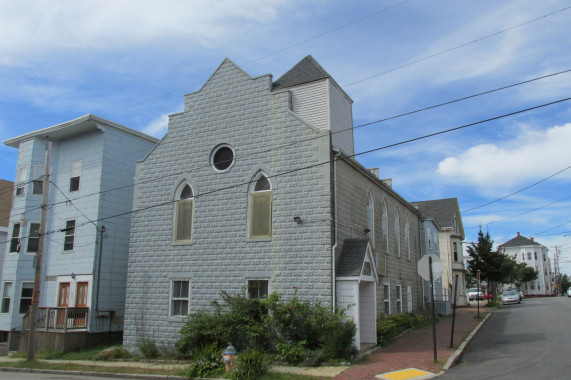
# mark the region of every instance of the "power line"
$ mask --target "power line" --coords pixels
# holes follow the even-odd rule
[[[562,12],[571,8],[571,7],[566,7],[550,13],[527,21],[502,30],[462,44],[430,55],[390,69],[377,74],[372,75],[362,79],[349,83],[342,85],[345,87],[353,85],[373,78],[378,77],[397,70],[404,68],[429,59],[449,52],[463,47],[498,35],[506,32],[523,26],[542,19],[558,13]]]
[[[336,131],[331,131],[330,135],[346,132],[398,118],[451,104],[484,95],[514,87],[547,78],[571,72],[571,68],[562,71],[545,75],[494,89],[463,97],[448,101],[438,104],[414,110],[358,125]],[[274,152],[280,149],[322,138],[324,136],[318,136],[295,141],[275,147],[266,149],[236,157],[235,160],[240,160],[249,157]],[[158,177],[119,187],[100,191],[88,194],[74,198],[73,200],[79,199],[126,188],[145,183],[174,176],[178,176],[189,171],[183,171],[165,176]],[[199,166],[192,170],[208,167],[211,165],[207,165]],[[53,204],[65,203],[63,201]]]
[[[351,155],[346,156],[346,158],[352,158],[373,152],[397,146],[432,137],[473,126],[483,124],[492,121],[526,112],[548,106],[560,103],[571,99],[571,97],[555,101],[536,106],[502,115],[471,123],[415,138],[410,139],[396,143],[372,149]],[[105,220],[142,211],[175,203],[176,201],[171,200],[153,205],[148,206],[135,210],[131,210],[107,217],[96,219],[94,222]],[[277,174],[267,176],[267,178],[279,177],[331,163],[339,159],[335,158],[334,159],[285,171]],[[243,182],[205,192],[201,194],[195,194],[195,198],[203,197],[215,193],[242,186],[252,183],[252,180]],[[85,225],[87,223],[83,223],[75,228]]]
[[[461,213],[469,212],[470,211],[486,206],[507,198],[522,192],[543,182],[567,170],[571,168],[571,166],[569,166],[545,178],[526,187],[517,191],[500,198],[494,200],[486,203],[466,210],[462,210]]]

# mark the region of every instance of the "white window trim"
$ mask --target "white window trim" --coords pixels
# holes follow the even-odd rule
[[[248,287],[250,281],[267,281],[268,283],[268,298],[271,293],[271,278],[269,277],[249,277],[247,278],[246,279],[246,292],[247,298],[250,298]]]
[[[231,145],[224,143],[225,144],[220,144],[213,148],[213,149],[210,154],[209,161],[210,164],[213,170],[217,173],[224,173],[231,169],[235,162],[235,160],[236,156],[235,151]],[[223,148],[228,148],[232,151],[233,157],[232,161],[228,167],[224,169],[221,170],[215,167],[214,162],[214,157],[217,152]]]
[[[391,294],[390,283],[384,283],[383,286],[384,297],[383,302],[383,311],[387,310],[386,309],[385,305],[389,304],[388,305],[388,313],[385,314],[387,315],[391,315],[391,301],[390,303],[391,298]]]
[[[23,298],[22,296],[22,292],[24,288],[24,284],[31,284],[32,286],[32,292],[34,283],[33,281],[22,281],[21,283],[19,295],[18,304],[18,314],[21,315],[25,314],[28,311],[21,313],[20,310],[21,302]],[[30,304],[33,297],[32,295],[31,297],[27,297],[24,299],[30,299]]]
[[[80,159],[81,160],[76,160],[71,162],[70,171],[69,183],[71,188],[71,179],[75,178],[79,178],[79,184],[77,190],[73,190],[69,189],[71,193],[72,192],[77,192],[81,190],[82,165],[82,160]]]
[[[28,166],[26,165],[17,166],[16,181],[14,188],[14,193],[15,197],[22,197],[26,195],[26,191],[28,174]],[[18,189],[22,189],[22,193],[18,195]]]
[[[248,201],[247,205],[248,209],[247,222],[247,241],[271,241],[273,234],[273,195],[274,185],[267,174],[264,171],[260,170],[252,177],[248,189]],[[252,226],[251,225],[253,216],[252,213],[252,194],[259,193],[268,193],[268,191],[271,195],[270,203],[270,236],[262,237],[252,237],[251,230]],[[258,191],[254,191],[257,182],[263,175],[267,180],[270,186],[269,190]]]
[[[397,313],[399,313],[399,314],[403,312],[402,295],[402,285],[398,284],[397,286],[396,284],[396,305]]]
[[[67,236],[70,236],[66,234],[69,231],[64,231],[63,251],[64,254],[68,254],[73,253],[76,247],[77,240],[77,236],[76,232],[77,228],[77,223],[76,219],[66,219],[65,227],[63,228],[67,228],[67,222],[72,220],[74,221],[73,238],[73,246],[71,250],[65,250],[65,241]]]
[[[27,226],[27,236],[26,240],[25,249],[23,249],[22,244],[22,242],[20,242],[21,248],[24,254],[34,256],[32,255],[36,255],[37,251],[35,252],[28,252],[29,238],[30,240],[31,234],[31,230],[32,224],[38,224],[39,226],[40,222],[38,221],[28,221]],[[38,234],[40,234],[39,233],[39,229],[38,230]],[[38,240],[40,236],[38,235]]]
[[[169,301],[169,318],[172,320],[183,320],[187,318],[190,311],[191,302],[190,302],[192,291],[192,283],[191,279],[187,278],[170,278],[168,303]],[[176,281],[181,281],[188,282],[188,298],[178,298],[174,299],[173,296],[173,288],[174,282],[178,282]],[[173,301],[180,300],[186,300],[188,301],[187,315],[173,315]]]
[[[21,240],[22,232],[22,224],[24,223],[19,222],[15,222],[11,224],[10,234],[10,238],[8,242],[7,241],[8,248],[7,246],[7,251],[9,255],[14,255],[22,252],[22,238]],[[15,225],[19,225],[19,233],[17,237],[17,239],[19,239],[20,250],[18,251],[11,251],[12,240],[14,239],[14,227]]]
[[[394,223],[395,233],[395,237],[396,245],[395,243],[396,255],[397,257],[401,257],[401,246],[400,225],[400,218],[399,214],[398,209],[395,209],[395,219]]]
[[[2,295],[0,307],[0,314],[9,314],[13,308],[14,292],[14,282],[12,281],[4,281],[3,284],[2,291]],[[4,298],[8,298],[10,300],[9,304],[8,311],[4,312],[2,312],[2,307],[4,303]],[[5,292],[6,284],[11,284],[11,288],[8,294],[6,296]]]

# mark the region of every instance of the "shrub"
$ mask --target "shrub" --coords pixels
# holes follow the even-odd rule
[[[158,357],[159,353],[159,351],[155,341],[153,339],[147,338],[145,337],[140,340],[137,345],[141,353],[141,354],[144,358],[151,359]]]
[[[188,368],[185,373],[189,378],[196,377],[202,378],[217,373],[221,373],[224,367],[221,355],[222,350],[214,343],[212,344],[203,346],[200,350],[196,351],[193,355],[193,363]]]
[[[415,329],[428,323],[429,319],[422,314],[414,313],[403,313],[395,315],[388,315],[383,316],[377,320],[377,337],[379,345],[383,346],[389,343],[405,331]]]
[[[266,373],[267,369],[265,364],[263,352],[255,349],[249,349],[237,356],[235,368],[231,375],[234,380],[252,380],[257,378]]]
[[[128,351],[124,349],[120,346],[115,346],[101,351],[94,356],[94,360],[106,361],[116,359],[125,359],[131,357]]]
[[[279,361],[295,365],[301,363],[304,359],[306,341],[302,340],[294,343],[295,344],[290,344],[286,342],[278,342],[276,345],[276,352],[277,350],[276,359]]]

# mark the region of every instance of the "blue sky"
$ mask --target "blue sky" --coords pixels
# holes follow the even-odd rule
[[[271,73],[276,79],[309,53],[323,66],[354,100],[353,113],[355,126],[535,78],[571,69],[570,2],[553,0],[473,1],[435,0],[334,1],[258,0],[204,1],[173,0],[169,1],[127,0],[43,1],[24,2],[0,0],[0,138],[4,140],[92,113],[158,137],[165,135],[167,115],[182,111],[184,94],[198,90],[226,56],[253,76]],[[562,272],[571,273],[571,198],[571,101],[564,102],[358,157],[366,167],[379,167],[381,178],[393,178],[393,188],[409,201],[458,197],[461,210],[468,210],[514,193],[505,199],[462,213],[467,241],[476,241],[479,224],[489,231],[496,243],[505,242],[520,233],[550,248],[550,257],[560,246]],[[376,124],[355,130],[355,152],[360,152],[571,97],[571,72]],[[0,146],[0,178],[14,181],[17,149]],[[556,173],[553,177],[520,192],[517,192]]]

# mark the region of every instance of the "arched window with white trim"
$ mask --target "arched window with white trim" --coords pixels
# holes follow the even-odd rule
[[[258,172],[254,177],[249,186],[249,233],[248,235],[250,239],[256,239],[271,238],[272,234],[272,187],[271,183],[267,177],[263,172]]]
[[[388,228],[388,208],[386,200],[383,200],[382,221],[381,219],[382,238],[382,242],[385,252],[388,252],[388,235],[389,237]]]
[[[375,229],[374,228],[374,200],[373,196],[371,192],[369,192],[367,198],[367,207],[366,211],[367,215],[367,225],[366,229],[367,229],[366,235],[369,240],[371,247],[375,247],[374,233]]]
[[[404,232],[405,252],[407,253],[407,257],[410,261],[411,256],[410,237],[410,230],[409,221],[408,217],[406,217],[405,222],[405,228]]]
[[[400,227],[399,214],[398,210],[395,210],[394,228],[395,234],[395,243],[396,255],[400,257],[401,253]]]
[[[182,182],[177,190],[175,194],[174,223],[173,230],[173,242],[178,243],[186,243],[192,240],[193,217],[194,207],[194,196],[192,188],[187,182]]]

